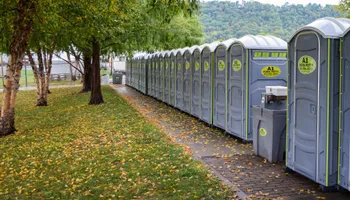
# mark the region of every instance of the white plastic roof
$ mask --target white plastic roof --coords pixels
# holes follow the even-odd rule
[[[199,45],[195,45],[191,47],[190,48],[189,50],[192,55],[194,51],[194,50],[199,47],[197,46]]]
[[[232,38],[227,40],[226,40],[218,44],[221,45],[222,45],[226,47],[227,50],[230,46],[231,48],[231,45],[238,39]]]
[[[272,36],[263,36],[259,35],[255,36],[251,35],[247,35],[241,38],[240,38],[233,43],[238,43],[242,45],[244,48],[249,49],[274,49],[279,50],[277,49],[286,50],[287,48],[287,42],[279,38]]]
[[[185,52],[185,51],[189,50],[189,47],[186,47],[179,50],[179,51],[181,54],[182,56]]]
[[[196,50],[199,50],[200,52],[201,53],[204,48],[210,44],[205,43],[205,44],[199,46],[195,46],[195,49],[194,47],[193,52]]]
[[[317,20],[301,28],[294,33],[290,40],[296,36],[296,35],[302,31],[305,31],[310,30],[315,31],[320,34],[325,38],[338,38],[345,34],[346,30],[350,28],[350,20],[345,18],[337,18],[327,17],[325,18],[317,19]]]
[[[214,52],[215,51],[217,47],[220,43],[216,42],[212,42],[214,43],[207,44],[202,48],[204,49],[205,48],[209,48],[211,52]]]

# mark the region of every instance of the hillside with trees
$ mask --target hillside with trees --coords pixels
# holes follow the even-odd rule
[[[287,41],[297,29],[319,18],[326,17],[345,17],[335,7],[330,5],[324,6],[317,4],[309,4],[305,6],[301,5],[294,5],[286,3],[282,6],[278,6],[251,1],[252,2],[243,2],[243,3],[224,1],[201,2],[201,20],[204,27],[204,42],[212,42],[218,40],[223,40],[234,37],[234,38],[238,38],[248,34],[274,35]]]

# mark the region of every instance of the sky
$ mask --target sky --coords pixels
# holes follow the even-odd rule
[[[340,0],[254,0],[262,3],[266,3],[278,5],[282,5],[286,3],[287,1],[290,4],[302,4],[304,5],[310,3],[317,3],[323,5],[329,4],[334,5],[340,4],[339,3]],[[211,0],[203,0],[206,1],[213,1]],[[229,0],[232,1],[238,1],[236,0]],[[248,1],[253,1],[251,0],[245,0]],[[237,0],[240,1],[241,3],[241,0]]]

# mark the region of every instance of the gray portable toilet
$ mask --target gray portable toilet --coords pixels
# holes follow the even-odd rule
[[[235,39],[229,39],[219,44],[216,49],[215,54],[215,60],[214,77],[213,75],[214,83],[214,93],[213,106],[214,104],[213,111],[213,125],[224,130],[227,130],[227,107],[228,109],[227,100],[227,75],[228,71],[227,69],[229,65],[228,55],[228,51]]]
[[[164,97],[164,57],[165,53],[164,52],[160,52],[159,57],[159,63],[158,67],[159,75],[159,83],[158,87],[159,89],[158,98],[159,100],[163,101]]]
[[[350,152],[350,127],[346,124],[350,122],[349,118],[350,114],[350,92],[350,78],[349,74],[350,70],[349,68],[350,64],[350,58],[349,54],[350,50],[350,27],[344,33],[340,42],[340,57],[342,58],[340,64],[340,81],[339,92],[340,96],[339,107],[339,137],[338,141],[340,141],[338,152],[338,184],[342,187],[350,191],[350,169],[349,171],[350,164],[350,160],[349,156]],[[337,19],[342,20],[346,23],[348,22],[348,19]]]
[[[154,87],[155,89],[154,94],[154,98],[159,99],[159,86],[160,82],[159,77],[159,60],[160,52],[157,52],[154,57]]]
[[[288,45],[289,70],[288,81],[288,105],[287,120],[286,165],[288,168],[301,174],[320,184],[324,190],[337,184],[338,156],[338,131],[339,75],[340,61],[339,50],[340,40],[339,38],[350,25],[349,19],[322,18],[298,30],[293,36]]]
[[[192,61],[192,55],[194,48],[192,47],[190,48],[186,48],[183,54],[183,64],[184,68],[183,75],[183,111],[189,114],[191,114],[192,94],[192,67],[191,69]]]
[[[175,107],[176,95],[176,76],[177,72],[176,63],[176,55],[178,50],[172,50],[170,54],[170,101],[169,103],[170,105]]]
[[[253,137],[252,124],[252,106],[261,104],[261,94],[265,92],[265,86],[286,86],[287,66],[287,44],[284,40],[271,36],[257,36],[247,35],[235,41],[232,45],[229,51],[229,63],[232,63],[228,69],[228,114],[227,132],[246,141],[252,141]]]
[[[166,51],[164,57],[164,90],[164,99],[163,99],[165,103],[170,104],[170,70],[170,57],[171,51]]]
[[[150,83],[151,81],[150,85],[151,89],[150,96],[153,97],[154,97],[155,91],[155,84],[154,79],[155,81],[154,75],[155,77],[154,70],[155,72],[154,67],[155,69],[154,63],[154,59],[155,53],[152,53],[150,57]]]
[[[201,62],[201,53],[204,46],[203,45],[201,46],[195,46],[193,47],[192,60],[192,87],[192,102],[191,109],[192,107],[191,113],[194,117],[201,118],[201,67],[202,69]]]
[[[177,70],[176,75],[176,100],[175,104],[176,103],[175,107],[183,111],[183,89],[184,79],[183,74],[184,76],[183,56],[184,52],[189,48],[185,48],[179,50],[176,55],[176,65]]]
[[[216,49],[219,44],[218,42],[212,42],[214,43],[204,45],[201,55],[201,65],[203,66],[201,69],[201,117],[200,119],[207,123],[211,125],[213,124],[213,71],[215,63],[214,54],[214,53]]]
[[[130,61],[128,57],[126,59],[126,63],[125,67],[126,65],[126,69],[125,72],[126,70],[125,77],[125,85],[129,86],[130,72]]]
[[[152,96],[152,58],[153,54],[148,54],[147,59],[147,95]]]

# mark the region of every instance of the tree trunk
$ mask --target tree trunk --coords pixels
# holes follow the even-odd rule
[[[0,136],[10,135],[16,131],[15,126],[15,106],[17,93],[18,93],[21,71],[23,64],[23,60],[27,45],[27,42],[29,38],[32,25],[32,18],[35,13],[37,1],[25,0],[19,0],[17,4],[16,15],[15,19],[13,22],[13,27],[12,38],[10,43],[8,64],[7,65],[6,74],[4,78],[3,97],[1,110],[0,125]]]
[[[91,76],[92,72],[91,63],[91,55],[87,53],[84,53],[83,56],[84,71],[83,78],[83,87],[81,91],[81,93],[90,92],[91,90]]]
[[[93,39],[92,46],[92,71],[92,82],[91,95],[89,104],[92,105],[97,105],[103,103],[104,103],[101,88],[101,84],[100,65],[100,42],[95,39]]]
[[[69,68],[71,77],[70,84],[72,84],[73,80],[72,64],[71,62],[69,50],[65,53],[67,54],[67,59],[70,64]]]
[[[38,77],[37,75],[38,80],[36,82],[40,85],[36,87],[39,88],[39,93],[37,99],[37,106],[47,106],[47,94],[45,77],[44,70],[44,64],[42,52],[41,48],[39,47],[37,51],[38,61],[38,65],[39,67],[38,72]],[[46,57],[44,54],[44,58],[46,62]]]
[[[47,94],[51,94],[51,91],[49,89],[50,80],[52,67],[52,60],[55,47],[55,42],[53,42],[52,41],[51,46],[48,53],[49,53],[48,55],[47,62],[45,66],[46,74],[46,97],[47,95]]]

